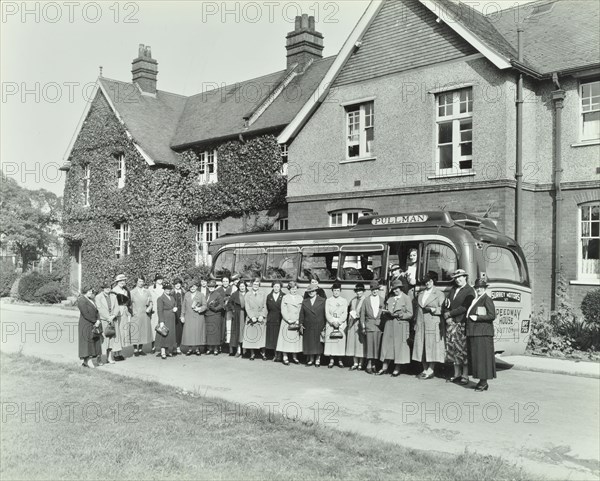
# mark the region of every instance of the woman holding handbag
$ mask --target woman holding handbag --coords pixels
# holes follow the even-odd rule
[[[302,352],[302,341],[299,330],[300,326],[299,321],[299,316],[303,298],[298,293],[297,283],[294,281],[290,281],[287,286],[289,293],[283,296],[281,307],[282,322],[281,322],[277,344],[277,351],[283,354],[283,365],[290,365],[288,354],[292,354],[292,359],[295,364],[299,364],[297,354]]]
[[[121,348],[128,347],[130,338],[131,302],[131,295],[129,291],[126,287],[126,283],[127,277],[123,274],[116,275],[115,282],[116,284],[111,291],[115,294],[117,301],[117,325],[120,330]],[[125,359],[120,350],[114,351],[114,361],[124,361]]]
[[[365,288],[363,283],[357,283],[354,288],[355,296],[350,303],[347,325],[347,338],[345,355],[353,358],[353,364],[350,370],[363,370],[363,360],[365,357],[365,351],[364,334],[360,327],[360,315],[361,309],[365,296]]]
[[[192,279],[189,286],[189,291],[185,292],[182,306],[181,321],[183,324],[183,329],[181,345],[189,347],[186,355],[191,355],[194,350],[197,356],[201,355],[200,347],[206,345],[205,320],[204,314],[207,309],[207,304],[206,299],[202,293],[198,291],[198,281]]]
[[[245,296],[247,292],[247,284],[243,280],[238,282],[237,289],[232,294],[228,302],[228,308],[232,314],[230,341],[230,348],[235,350],[235,357],[238,358],[242,356],[242,344],[244,333],[244,328],[246,320],[245,305]]]
[[[435,363],[444,363],[446,355],[445,350],[445,345],[443,333],[444,331],[441,317],[445,296],[443,292],[434,286],[434,281],[438,279],[435,271],[424,275],[423,280],[425,284],[425,289],[420,292],[417,298],[415,336],[412,360],[422,362],[423,366],[423,371],[417,379],[426,380],[434,378],[434,369]]]
[[[380,359],[383,363],[382,369],[377,372],[377,375],[381,375],[387,372],[391,361],[394,365],[393,377],[398,376],[400,372],[398,367],[402,364],[410,364],[410,348],[407,342],[410,335],[410,321],[413,316],[413,309],[412,302],[408,295],[401,291],[404,284],[399,280],[394,280],[390,287],[392,294],[387,301],[385,310],[381,313],[384,321],[384,331],[382,337]]]
[[[101,355],[102,335],[101,333],[102,329],[97,308],[94,302],[94,293],[92,287],[85,287],[82,291],[83,295],[78,298],[77,304],[80,314],[78,327],[79,351],[79,357],[82,361],[82,367],[95,368],[92,359]]]
[[[326,322],[324,354],[330,357],[328,368],[334,368],[336,357],[338,358],[338,367],[343,368],[344,366],[342,358],[346,355],[346,337],[345,329],[341,328],[346,324],[348,313],[348,303],[346,299],[341,296],[341,284],[337,282],[332,285],[332,294],[334,295],[326,300]]]
[[[370,283],[371,295],[364,299],[361,307],[360,316],[360,325],[361,329],[365,334],[365,356],[367,360],[366,372],[371,375],[374,371],[374,361],[379,359],[382,335],[381,326],[382,321],[381,316],[382,310],[385,306],[384,299],[379,290],[379,282],[375,280]]]
[[[160,351],[160,355],[163,360],[171,356],[176,353],[177,347],[176,332],[175,327],[177,307],[175,298],[171,294],[172,285],[168,284],[163,285],[164,292],[158,299],[157,303],[158,321],[156,340],[156,346]]]
[[[134,356],[146,355],[143,351],[143,345],[152,342],[151,313],[153,308],[152,297],[149,291],[144,288],[145,278],[138,275],[135,288],[131,290],[131,304],[132,310],[131,323],[131,327],[129,331],[130,338],[128,342],[133,344],[134,352]]]
[[[116,295],[111,290],[110,282],[104,282],[101,287],[102,291],[97,294],[95,298],[95,304],[98,310],[100,319],[102,323],[105,338],[107,341],[106,355],[108,364],[114,364],[113,351],[118,352],[121,350],[121,332],[118,317],[118,305]]]

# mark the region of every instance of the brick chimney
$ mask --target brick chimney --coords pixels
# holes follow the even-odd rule
[[[301,16],[296,16],[295,21],[295,30],[291,32],[286,36],[287,62],[287,69],[299,62],[301,70],[311,59],[321,59],[323,48],[323,35],[315,30],[315,17],[304,14]]]
[[[158,70],[157,67],[158,64],[156,60],[152,59],[151,51],[151,47],[140,44],[139,45],[138,57],[133,60],[132,65],[132,70],[133,82],[139,86],[143,92],[154,94],[156,93],[157,79]]]

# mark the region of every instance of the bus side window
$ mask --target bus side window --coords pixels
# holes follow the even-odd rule
[[[425,254],[425,258],[426,262],[424,272],[427,273],[435,273],[438,282],[445,282],[452,281],[452,275],[457,268],[457,256],[453,249],[448,245],[436,243],[430,243],[426,245]]]
[[[410,255],[411,251],[416,250],[417,252],[417,261],[416,259],[417,268],[421,263],[421,242],[394,242],[389,244],[388,265],[398,264],[403,272],[407,271],[410,261]],[[416,274],[418,275],[418,269]]]
[[[295,280],[297,276],[299,264],[299,251],[297,247],[287,248],[267,248],[266,280]]]
[[[234,260],[234,250],[226,250],[228,251],[221,252],[214,262],[214,267],[213,271],[215,277],[219,278],[226,277],[231,277],[233,272]]]
[[[350,250],[345,250],[342,254],[342,267],[340,271],[340,280],[363,280],[368,281],[381,279],[383,272],[382,266],[383,260],[383,251],[363,252],[365,251],[353,252]]]
[[[240,248],[236,249],[236,260],[235,267],[238,273],[244,278],[263,277],[263,270],[265,263],[265,255],[263,249],[250,247],[251,248]]]
[[[330,246],[317,246],[302,249],[302,258],[299,279],[305,281],[310,280],[312,275],[316,275],[320,281],[336,280],[337,276],[339,257],[338,247]]]

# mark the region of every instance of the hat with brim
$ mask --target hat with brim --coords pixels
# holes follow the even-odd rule
[[[115,277],[115,282],[124,281],[128,278],[123,274],[120,274]]]
[[[318,287],[314,285],[309,285],[306,290],[306,292],[313,292],[318,290]]]
[[[208,280],[207,287],[216,287],[217,285],[217,284],[216,280],[212,279],[209,282]]]
[[[380,286],[379,282],[375,280],[370,282],[370,289],[373,290],[378,290]]]
[[[393,290],[397,288],[402,288],[403,286],[403,282],[399,280],[396,280],[391,283],[390,289]]]
[[[486,283],[485,279],[479,278],[478,280],[477,278],[474,284],[474,288],[487,288],[488,286],[487,281]]]
[[[356,283],[355,288],[354,286],[354,291],[364,291],[365,289],[365,287],[363,283]]]
[[[393,264],[390,268],[390,272],[395,270],[399,270],[401,269],[400,265],[396,264]]]
[[[460,277],[468,277],[468,275],[465,270],[461,269],[457,269],[451,277],[454,279]]]

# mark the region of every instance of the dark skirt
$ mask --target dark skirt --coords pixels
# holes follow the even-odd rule
[[[304,355],[318,355],[323,353],[323,345],[321,341],[321,337],[322,327],[316,323],[305,323],[305,328],[302,335],[303,351]]]
[[[167,352],[172,351],[170,352],[176,351],[177,346],[177,342],[176,323],[174,316],[170,316],[164,320],[164,325],[168,328],[169,332],[166,336],[162,336],[157,331],[155,338],[155,345],[158,350],[164,348]]]
[[[277,319],[267,319],[266,329],[267,327],[265,345],[266,349],[276,350],[277,344],[281,323],[281,315],[279,315]]]
[[[180,346],[182,342],[182,337],[184,328],[184,324],[181,321],[180,316],[178,316],[177,315],[175,324],[176,336],[176,341],[178,346]]]
[[[382,337],[382,333],[380,330],[366,332],[365,339],[365,357],[368,359],[378,359],[380,354],[381,341]]]
[[[468,362],[469,373],[475,378],[484,380],[496,378],[496,370],[493,339],[491,336],[483,336],[479,337],[468,337],[467,342],[469,355]]]
[[[93,324],[80,318],[78,327],[79,347],[79,358],[96,357],[102,354],[102,335],[95,338],[92,334]]]
[[[245,322],[245,311],[242,309],[235,309],[232,314],[230,340],[229,345],[235,348],[242,344],[243,338],[243,333]]]
[[[206,344],[209,346],[220,346],[222,343],[222,331],[223,317],[221,312],[206,311],[205,315],[206,327]]]

